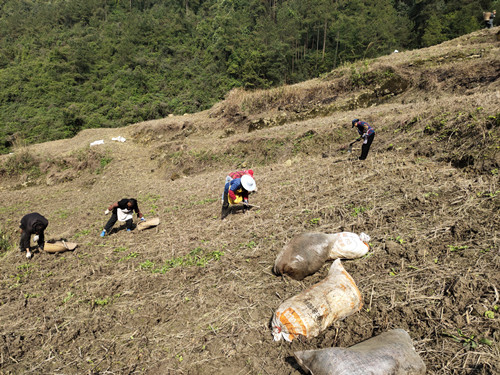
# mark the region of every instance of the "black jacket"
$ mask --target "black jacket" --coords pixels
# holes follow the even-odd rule
[[[20,228],[28,234],[30,234],[30,235],[35,233],[35,229],[34,228],[37,223],[41,223],[43,226],[43,230],[47,229],[48,224],[48,220],[40,214],[38,213],[32,213],[25,215],[21,220],[20,224]]]

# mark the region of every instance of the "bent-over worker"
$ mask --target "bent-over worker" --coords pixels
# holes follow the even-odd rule
[[[234,204],[243,203],[243,208],[245,212],[248,208],[248,197],[251,192],[256,191],[256,184],[254,179],[248,174],[246,174],[241,177],[234,179],[226,183],[224,189],[223,202],[221,215],[221,219],[224,219],[229,213],[229,205]]]
[[[45,217],[38,213],[31,213],[22,217],[20,223],[21,233],[20,244],[19,244],[21,253],[22,252],[26,251],[26,256],[29,260],[32,255],[30,251],[30,247],[31,235],[35,234],[34,240],[37,241],[39,249],[44,250],[44,232],[48,225],[48,221]]]
[[[360,136],[352,143],[356,142],[363,139],[363,142],[361,154],[358,160],[366,160],[369,150],[374,138],[375,134],[374,130],[367,122],[361,121],[358,119],[353,119],[352,122],[352,128],[356,127],[357,130]]]
[[[105,212],[106,215],[112,211],[112,215],[106,224],[103,230],[99,236],[104,237],[109,232],[117,221],[126,222],[127,233],[128,232],[132,231],[133,217],[134,210],[141,221],[145,221],[145,218],[139,210],[137,200],[132,198],[125,198],[115,203],[111,204]]]

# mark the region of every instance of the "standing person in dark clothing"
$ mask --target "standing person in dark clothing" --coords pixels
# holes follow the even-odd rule
[[[108,221],[100,235],[103,238],[112,228],[117,221],[121,221],[126,223],[127,232],[130,232],[132,229],[133,219],[133,213],[135,210],[137,217],[141,219],[141,221],[145,221],[145,219],[138,207],[137,200],[132,198],[131,199],[125,198],[113,204],[111,204],[105,212],[105,215],[112,211],[112,215]]]
[[[356,139],[353,143],[363,139],[362,151],[359,160],[366,160],[371,145],[375,136],[375,132],[373,128],[367,123],[358,119],[354,119],[352,122],[352,127],[356,127],[360,137]]]
[[[39,213],[31,213],[22,217],[20,223],[21,233],[20,244],[19,244],[21,253],[22,252],[26,251],[26,256],[29,260],[32,255],[30,251],[30,245],[31,235],[35,234],[34,240],[37,241],[39,247],[42,251],[44,248],[44,231],[48,225],[48,220]]]

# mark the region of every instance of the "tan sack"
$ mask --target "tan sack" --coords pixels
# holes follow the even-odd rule
[[[489,21],[491,17],[491,12],[483,12],[483,15],[484,21]]]
[[[309,339],[315,337],[334,322],[345,318],[360,310],[363,304],[361,294],[351,276],[346,272],[339,258],[333,262],[328,275],[325,279],[282,303],[276,311],[272,320],[272,331],[275,342],[283,339],[291,341],[300,336]]]
[[[304,371],[313,375],[364,375],[368,374],[377,375],[424,375],[426,371],[425,364],[414,349],[411,338],[404,329],[395,329],[357,344],[348,348],[335,347],[316,350],[299,351],[294,353],[295,358]]]
[[[68,250],[71,251],[75,249],[78,245],[76,243],[68,242],[67,242],[63,240],[58,240],[60,241],[50,242],[45,242],[44,247],[44,251],[50,253],[54,253],[63,252]]]
[[[149,228],[159,225],[160,221],[160,219],[158,218],[151,218],[153,219],[148,219],[144,221],[140,221],[137,225],[137,229],[140,230],[148,229]]]
[[[344,232],[333,234],[328,234],[316,232],[307,232],[295,236],[283,249],[278,255],[275,261],[274,268],[275,274],[280,275],[286,274],[296,280],[301,280],[307,276],[316,272],[324,265],[327,260],[332,260],[340,258],[349,259],[359,258],[368,252],[369,248],[368,242],[370,237],[363,232],[358,236],[356,233]]]

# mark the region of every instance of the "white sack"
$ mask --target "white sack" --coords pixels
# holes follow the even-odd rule
[[[334,321],[341,320],[360,310],[363,304],[361,294],[351,276],[346,271],[338,258],[332,265],[328,275],[325,279],[282,303],[276,311],[272,320],[272,331],[275,342],[283,339],[291,341],[300,336],[307,339],[315,337],[322,331],[331,325]]]

